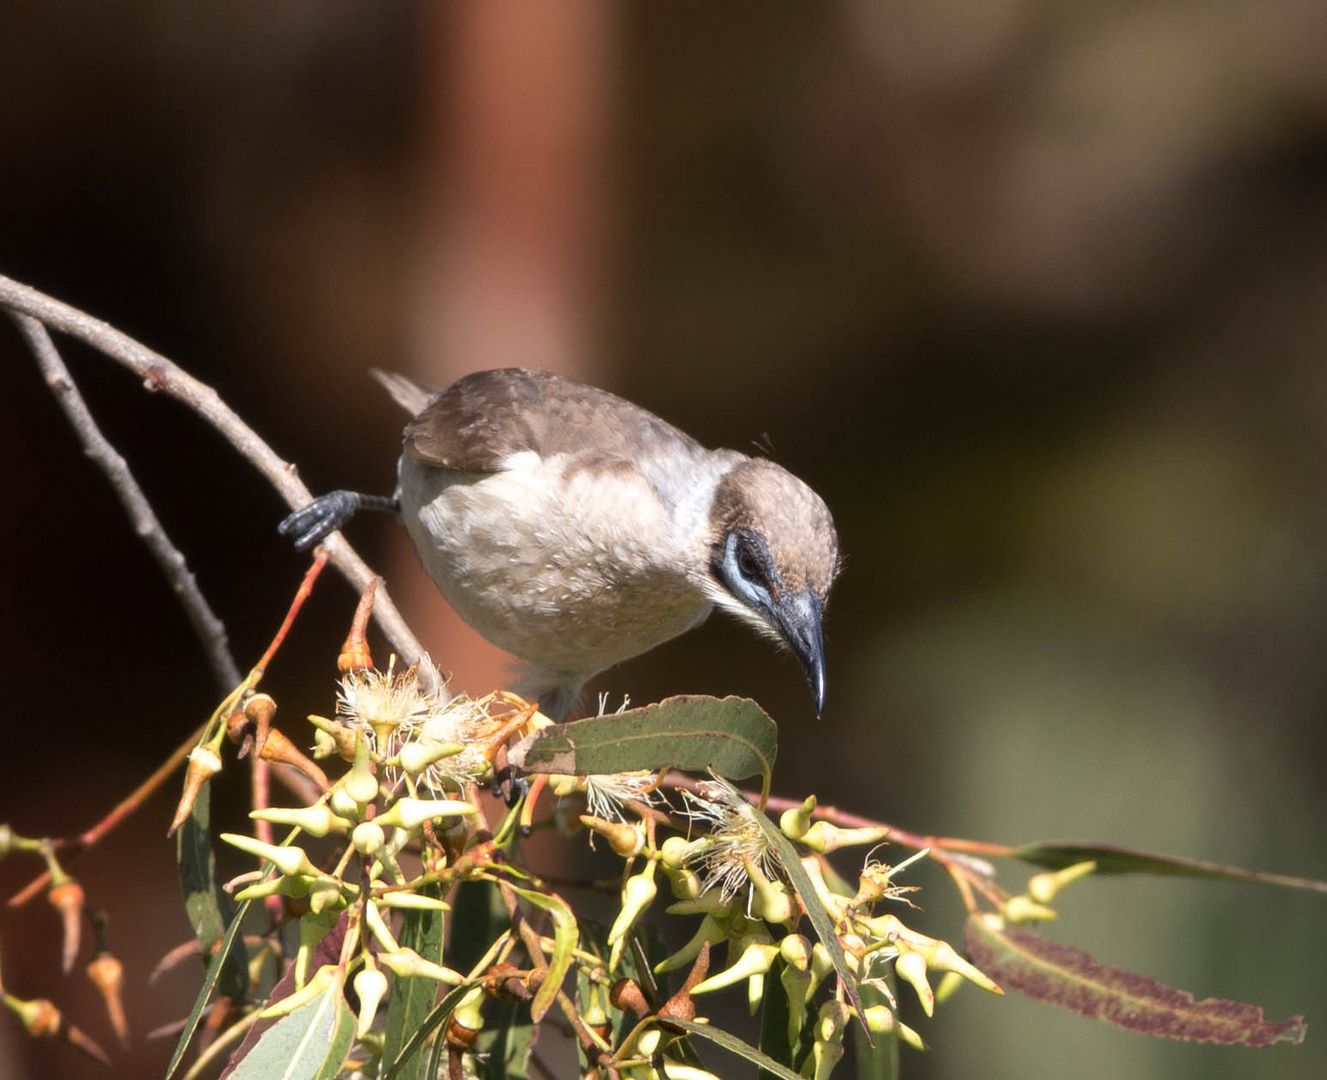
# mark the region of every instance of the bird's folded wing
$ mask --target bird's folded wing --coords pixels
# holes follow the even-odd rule
[[[532,451],[544,459],[562,453],[602,464],[634,462],[667,444],[684,453],[700,449],[691,438],[649,412],[606,391],[538,370],[500,369],[466,375],[434,398],[404,429],[404,453],[421,464],[465,472],[497,472],[513,454]]]

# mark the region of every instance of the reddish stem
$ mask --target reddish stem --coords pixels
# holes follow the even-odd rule
[[[320,546],[316,551],[312,564],[306,572],[283,621],[271,643],[254,669],[255,681],[262,676],[274,655],[283,643],[297,615],[310,594],[314,584],[321,573],[329,558],[327,549]]]

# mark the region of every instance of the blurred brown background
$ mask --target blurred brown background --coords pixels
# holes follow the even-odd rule
[[[836,514],[848,563],[830,607],[830,700],[823,724],[814,724],[797,667],[723,618],[598,681],[639,703],[680,690],[754,694],[781,723],[780,791],[821,797],[920,830],[1000,840],[1092,838],[1327,878],[1324,648],[1327,644],[1327,81],[1321,4],[1299,0],[1043,5],[995,2],[786,5],[9,3],[0,14],[0,270],[106,319],[208,380],[319,489],[389,490],[401,418],[364,372],[384,365],[442,384],[464,371],[512,363],[566,370],[634,398],[714,446],[770,439],[776,457],[822,491]],[[214,691],[183,618],[8,327],[1,324],[0,448],[9,478],[0,520],[8,741],[0,770],[0,817],[26,832],[82,829],[203,718]],[[1030,1002],[966,993],[921,1027],[934,1052],[904,1060],[907,1076],[1314,1078],[1327,1075],[1327,911],[1321,897],[1256,886],[1122,878],[1071,889],[1051,934],[1192,991],[1309,1015],[1309,1044],[1252,1053],[1149,1042]],[[304,566],[275,536],[279,501],[211,431],[72,343],[66,358],[251,663],[275,627]],[[130,1016],[139,1032],[184,1013],[199,975],[192,966],[149,989],[143,973],[187,932],[164,831],[174,790],[76,868],[130,965]],[[352,533],[461,687],[488,689],[504,661],[445,615],[391,521],[358,522]],[[331,705],[332,660],[354,598],[329,576],[269,678],[287,723]],[[40,901],[0,926],[6,986],[20,996],[50,995],[99,1038],[107,1033],[81,976],[58,977],[56,919]],[[17,1080],[88,1074],[65,1048],[31,1045],[10,1018],[0,1023],[0,1075]],[[923,871],[924,929],[957,937],[960,913],[941,874]],[[126,1076],[158,1076],[170,1046],[140,1039]],[[217,814],[235,824],[246,793],[238,770],[219,783]],[[5,896],[32,868],[8,859],[0,868]]]

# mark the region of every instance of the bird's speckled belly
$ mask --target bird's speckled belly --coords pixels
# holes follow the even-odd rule
[[[475,475],[421,466],[403,457],[399,473],[403,518],[428,573],[458,613],[489,640],[540,668],[586,676],[646,651],[696,625],[710,612],[709,600],[661,555],[673,537],[662,506],[637,484],[616,481],[612,475],[579,473],[529,453],[515,455],[501,472]]]

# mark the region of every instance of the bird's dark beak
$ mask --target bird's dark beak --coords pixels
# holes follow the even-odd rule
[[[817,717],[822,714],[826,693],[826,680],[823,636],[821,623],[822,613],[820,600],[808,590],[797,594],[784,594],[773,607],[775,619],[781,633],[801,663],[810,685]]]

